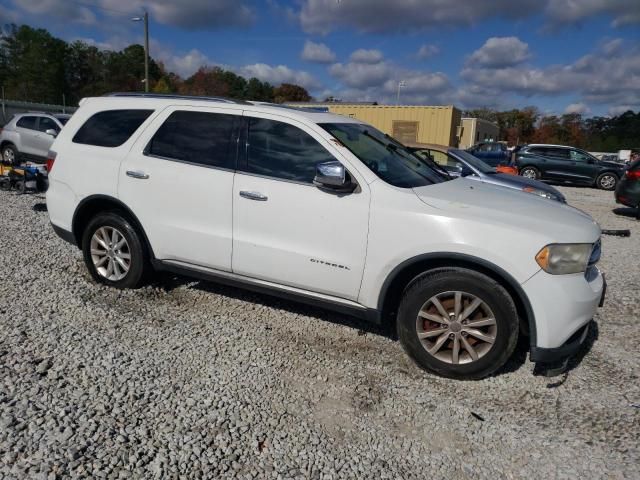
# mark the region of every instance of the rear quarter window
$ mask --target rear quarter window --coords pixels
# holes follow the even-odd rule
[[[140,126],[151,114],[154,110],[110,110],[96,113],[88,119],[76,133],[73,139],[74,143],[105,147],[117,147],[125,143]]]

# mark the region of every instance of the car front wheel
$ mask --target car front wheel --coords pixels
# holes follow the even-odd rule
[[[540,173],[536,168],[532,167],[525,167],[520,171],[520,175],[526,178],[537,180],[540,178]]]
[[[615,174],[611,173],[603,173],[597,178],[596,183],[598,188],[609,191],[615,190],[618,182],[618,178]]]
[[[3,163],[11,165],[15,164],[17,159],[17,151],[13,145],[7,145],[2,148],[2,159]]]
[[[408,286],[402,298],[397,320],[398,337],[406,351],[422,368],[445,377],[460,379],[480,379],[489,375],[504,365],[514,351],[518,337],[518,316],[513,300],[505,289],[491,278],[472,270],[460,268],[441,268],[426,273]]]
[[[105,212],[97,215],[89,222],[83,234],[82,245],[84,261],[93,278],[98,282],[117,288],[136,288],[141,284],[148,268],[148,258],[145,246],[140,235],[126,217],[118,212]]]

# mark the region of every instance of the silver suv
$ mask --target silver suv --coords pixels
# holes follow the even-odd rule
[[[71,116],[66,114],[34,113],[16,114],[3,128],[0,134],[0,152],[4,163],[13,164],[19,159],[29,159],[42,162],[46,160],[48,151],[55,138]]]

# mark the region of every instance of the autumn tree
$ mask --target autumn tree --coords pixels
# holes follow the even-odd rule
[[[274,89],[274,100],[276,103],[293,102],[307,102],[311,100],[311,96],[309,94],[306,89],[300,86],[287,83],[283,83],[282,85]]]

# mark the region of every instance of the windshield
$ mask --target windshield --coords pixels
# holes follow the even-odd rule
[[[411,188],[444,182],[444,177],[418,158],[410,153],[400,144],[387,138],[383,133],[370,126],[357,123],[332,123],[319,125],[337,139],[382,180],[394,186],[404,188]]]
[[[487,174],[495,173],[497,171],[492,167],[470,153],[463,150],[455,149],[451,149],[450,151],[454,156],[459,158],[467,163],[477,170],[478,170],[482,173]]]
[[[56,118],[64,127],[68,121],[70,117],[56,116]]]

